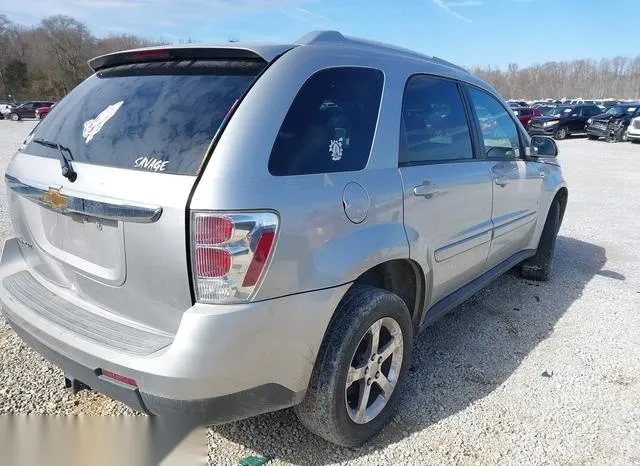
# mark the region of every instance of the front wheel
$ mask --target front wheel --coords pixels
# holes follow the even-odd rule
[[[617,141],[621,142],[625,142],[628,141],[626,128],[620,128],[616,133],[616,137]]]
[[[382,429],[394,412],[410,361],[413,341],[413,326],[407,307],[402,299],[395,294],[385,290],[368,286],[354,285],[347,293],[336,310],[318,354],[310,383],[305,398],[301,404],[295,407],[295,411],[302,424],[313,433],[335,444],[350,447],[362,444]]]
[[[562,127],[558,129],[555,134],[555,139],[561,140],[566,139],[567,135],[568,137],[568,132],[566,127]]]
[[[520,273],[523,278],[536,281],[548,281],[551,272],[555,250],[557,236],[560,225],[560,202],[555,199],[550,207],[536,252],[534,256],[526,260],[521,264]]]
[[[10,119],[13,121],[18,121],[20,120],[20,116],[16,113],[11,113],[10,115]]]
[[[565,127],[561,127],[563,128],[558,128],[555,135],[556,139],[566,139],[569,134],[569,133]]]

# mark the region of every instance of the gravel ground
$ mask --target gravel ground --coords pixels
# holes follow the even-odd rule
[[[640,146],[571,139],[560,142],[562,164],[571,189],[569,206],[558,242],[554,274],[550,283],[538,284],[507,274],[418,337],[411,373],[395,420],[376,438],[360,449],[337,449],[306,432],[289,409],[208,430],[209,464],[235,464],[246,455],[272,456],[274,465],[385,464],[599,464],[640,464],[640,261]],[[84,393],[73,397],[62,388],[62,373],[25,346],[5,323],[0,321],[0,413],[103,414],[134,414],[131,410],[100,395]],[[4,170],[9,159],[35,122],[0,121],[0,169]],[[0,189],[0,240],[11,233],[4,194]]]

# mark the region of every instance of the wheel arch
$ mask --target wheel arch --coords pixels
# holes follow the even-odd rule
[[[382,262],[370,268],[358,276],[352,285],[368,285],[387,290],[396,294],[405,302],[410,313],[415,328],[419,328],[418,327],[423,315],[426,296],[426,282],[424,272],[419,264],[412,259],[394,259]]]
[[[560,226],[562,223],[568,201],[568,190],[566,186],[562,186],[557,190],[549,207],[550,209],[552,202],[558,201],[560,205]],[[547,210],[547,216],[548,214],[548,209]]]

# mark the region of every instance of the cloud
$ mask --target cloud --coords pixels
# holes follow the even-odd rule
[[[442,0],[432,0],[433,3],[437,6],[456,18],[460,20],[464,21],[468,23],[472,23],[474,22],[470,19],[460,14],[455,11],[447,4]]]

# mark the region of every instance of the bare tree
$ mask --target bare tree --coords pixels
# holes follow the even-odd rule
[[[41,29],[45,34],[48,49],[55,58],[62,73],[63,79],[62,85],[65,92],[67,92],[89,75],[89,71],[85,62],[91,57],[96,42],[86,25],[68,16],[58,15],[42,20]]]

